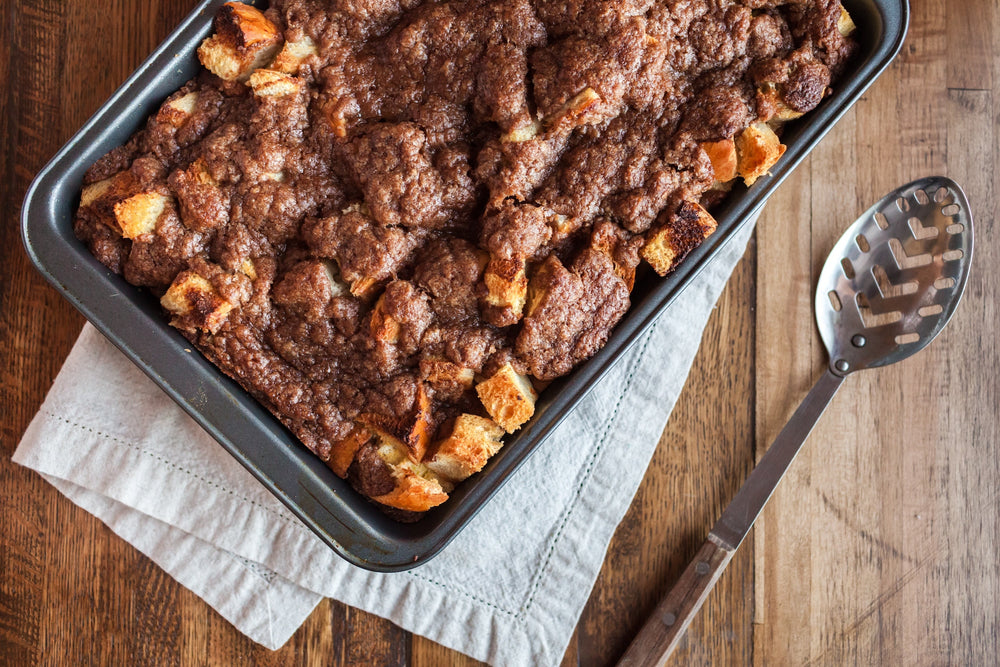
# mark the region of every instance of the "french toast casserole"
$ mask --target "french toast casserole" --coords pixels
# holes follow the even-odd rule
[[[273,0],[265,11],[240,3],[223,4],[197,54],[205,70],[166,100],[141,131],[93,165],[86,174],[73,230],[103,265],[158,296],[169,321],[209,359],[260,401],[337,474],[397,518],[408,520],[445,501],[455,485],[477,471],[533,413],[538,390],[596,353],[628,308],[637,270],[666,275],[716,228],[709,211],[740,177],[750,186],[781,157],[780,127],[819,104],[855,49],[852,20],[837,0]]]

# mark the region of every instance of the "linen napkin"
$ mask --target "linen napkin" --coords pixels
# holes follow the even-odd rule
[[[743,252],[754,221],[745,224],[697,278],[455,540],[435,558],[411,571],[388,574],[372,573],[348,564],[328,549],[207,434],[89,324],[84,329],[12,459],[39,472],[73,502],[86,509],[209,604],[247,636],[272,649],[282,646],[325,595],[391,620],[403,628],[495,665],[558,665],[597,576],[611,538],[641,480],[696,353],[701,332],[724,285]]]

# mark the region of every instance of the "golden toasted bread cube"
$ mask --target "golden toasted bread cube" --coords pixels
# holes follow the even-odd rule
[[[445,486],[451,486],[425,466],[408,458],[405,446],[397,440],[383,437],[378,433],[379,440],[378,455],[388,466],[396,486],[390,493],[373,497],[375,501],[401,510],[423,512],[443,503],[449,497]]]
[[[193,112],[196,106],[199,95],[197,91],[192,91],[178,98],[170,100],[162,106],[157,115],[157,120],[168,123],[175,127],[180,127]]]
[[[109,178],[84,186],[81,193],[80,207],[84,207],[90,205],[110,190],[114,177]]]
[[[183,318],[196,328],[215,334],[225,321],[234,306],[222,297],[206,279],[193,271],[183,271],[175,279],[161,299],[161,305],[178,318]]]
[[[481,402],[494,421],[509,433],[513,433],[533,416],[537,395],[527,377],[516,372],[509,361],[497,371],[493,376],[477,385],[476,390]]]
[[[431,404],[430,399],[422,382],[418,387],[416,405],[413,413],[404,423],[405,432],[403,440],[406,445],[412,459],[420,462],[424,459],[430,439],[430,418]]]
[[[777,129],[785,122],[802,117],[804,113],[789,108],[785,102],[778,85],[773,83],[766,83],[758,89],[758,94],[764,103],[758,106],[767,110],[761,120],[766,121],[773,129]],[[769,112],[773,108],[773,115]]]
[[[198,49],[198,55],[201,62],[208,70],[226,81],[246,81],[254,70],[262,67],[274,57],[281,45],[282,39],[279,29],[257,9],[249,5],[236,2],[228,2],[220,9],[214,20],[215,34],[205,40]]]
[[[641,251],[641,255],[660,276],[667,275],[675,264],[715,231],[717,224],[714,218],[698,203],[684,201],[680,206],[677,213],[671,216],[667,223],[647,236],[647,240]]]
[[[415,462],[420,462],[425,456],[430,437],[430,414],[431,402],[422,383],[417,390],[416,406],[411,414],[399,420],[373,413],[363,413],[357,416],[357,422],[383,439],[395,442],[405,449],[408,457]]]
[[[257,272],[256,267],[251,259],[247,258],[242,261],[239,267],[240,272],[247,276],[252,281],[257,279]]]
[[[347,472],[355,457],[357,451],[371,439],[373,435],[370,430],[357,423],[346,437],[332,444],[329,456],[326,462],[333,472],[343,479],[347,476]]]
[[[189,176],[197,182],[203,185],[218,186],[219,183],[209,170],[204,158],[198,157],[186,170]]]
[[[343,281],[338,267],[335,261],[326,259],[320,260],[324,271],[330,285],[331,297],[337,297],[346,294],[349,290],[348,285]]]
[[[708,156],[712,164],[716,181],[725,183],[736,178],[737,172],[737,156],[734,138],[729,138],[718,141],[701,143],[701,147]]]
[[[535,138],[542,133],[543,128],[541,122],[536,120],[517,127],[507,133],[500,136],[500,141],[504,143],[511,142],[521,142],[530,140]]]
[[[249,84],[254,94],[259,97],[283,97],[297,94],[303,86],[302,80],[288,73],[266,69],[257,69],[249,76]]]
[[[579,223],[569,216],[552,211],[548,211],[546,219],[547,224],[551,227],[554,239],[564,238],[575,231]]]
[[[496,259],[491,259],[487,265],[483,279],[488,292],[486,302],[493,306],[509,308],[519,318],[524,306],[527,289],[527,280],[525,272],[525,265],[523,261]]]
[[[272,172],[265,172],[260,175],[259,181],[264,182],[269,182],[284,183],[287,179],[287,174],[283,169],[282,171]]]
[[[123,237],[130,239],[135,239],[142,235],[151,233],[155,230],[157,221],[163,213],[170,198],[158,192],[142,192],[117,203],[114,207],[115,220]]]
[[[350,285],[350,293],[354,296],[364,301],[370,300],[378,292],[379,284],[375,279],[368,277],[364,277],[353,281]]]
[[[593,122],[598,119],[591,114],[602,101],[600,96],[592,87],[587,87],[565,103],[555,112],[542,120],[543,124],[547,129],[572,128]]]
[[[348,129],[357,121],[361,112],[356,98],[350,95],[329,99],[322,107],[323,114],[329,123],[335,136],[342,138],[346,137]]]
[[[767,174],[769,170],[784,153],[786,149],[772,129],[765,123],[754,123],[736,137],[736,145],[738,157],[737,171],[749,187],[759,178]]]
[[[410,468],[410,464],[393,468],[392,473],[397,486],[390,493],[373,497],[376,502],[405,511],[424,512],[445,502],[448,498],[448,494],[439,480],[426,477],[421,475]]]
[[[306,36],[301,40],[297,42],[286,42],[273,61],[270,65],[269,69],[292,74],[297,73],[299,66],[310,56],[315,55],[319,52],[313,40]]]
[[[838,31],[845,37],[850,35],[856,30],[856,26],[852,18],[845,8],[841,7],[841,12],[837,22]]]
[[[425,359],[420,361],[420,367],[424,380],[432,385],[443,383],[453,383],[471,389],[476,375],[472,369],[463,367],[443,359]]]
[[[372,311],[370,325],[371,334],[376,340],[394,345],[399,342],[401,330],[401,324],[394,318],[385,312],[384,301],[384,295],[380,297]]]
[[[544,118],[520,126],[501,136],[501,142],[521,142],[531,140],[542,134],[549,131],[572,128],[594,122],[599,118],[591,114],[602,101],[600,96],[591,86],[586,88],[563,104],[560,108]]]
[[[468,414],[463,414],[456,418],[451,434],[439,443],[433,456],[426,462],[426,466],[437,474],[453,483],[459,482],[480,471],[486,463],[503,445],[504,429],[490,419]]]

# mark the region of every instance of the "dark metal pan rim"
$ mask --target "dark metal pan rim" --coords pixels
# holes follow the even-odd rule
[[[367,570],[390,572],[410,569],[434,556],[465,526],[626,351],[760,207],[764,201],[890,63],[902,45],[909,19],[908,0],[842,0],[857,22],[862,49],[854,67],[838,82],[833,94],[803,120],[788,126],[784,139],[789,148],[770,176],[748,190],[739,185],[716,215],[720,228],[668,278],[637,285],[633,306],[604,347],[593,358],[548,388],[539,401],[535,416],[478,474],[455,489],[450,500],[414,524],[397,524],[356,493],[283,428],[271,414],[200,355],[184,351],[191,345],[166,323],[154,298],[102,267],[74,237],[71,223],[84,171],[108,150],[124,142],[168,95],[193,76],[199,66],[193,52],[210,30],[212,17],[223,0],[203,0],[39,173],[26,194],[21,217],[23,242],[31,260],[48,281],[333,550],[348,561]]]

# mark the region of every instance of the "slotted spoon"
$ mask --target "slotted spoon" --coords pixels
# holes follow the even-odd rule
[[[937,336],[954,313],[966,285],[973,251],[973,222],[966,195],[954,181],[944,177],[921,178],[890,193],[859,217],[836,242],[819,275],[815,304],[817,324],[831,363],[811,390],[721,516],[698,553],[634,639],[619,665],[663,665],[766,503],[812,429],[848,373],[891,364],[915,354]]]

